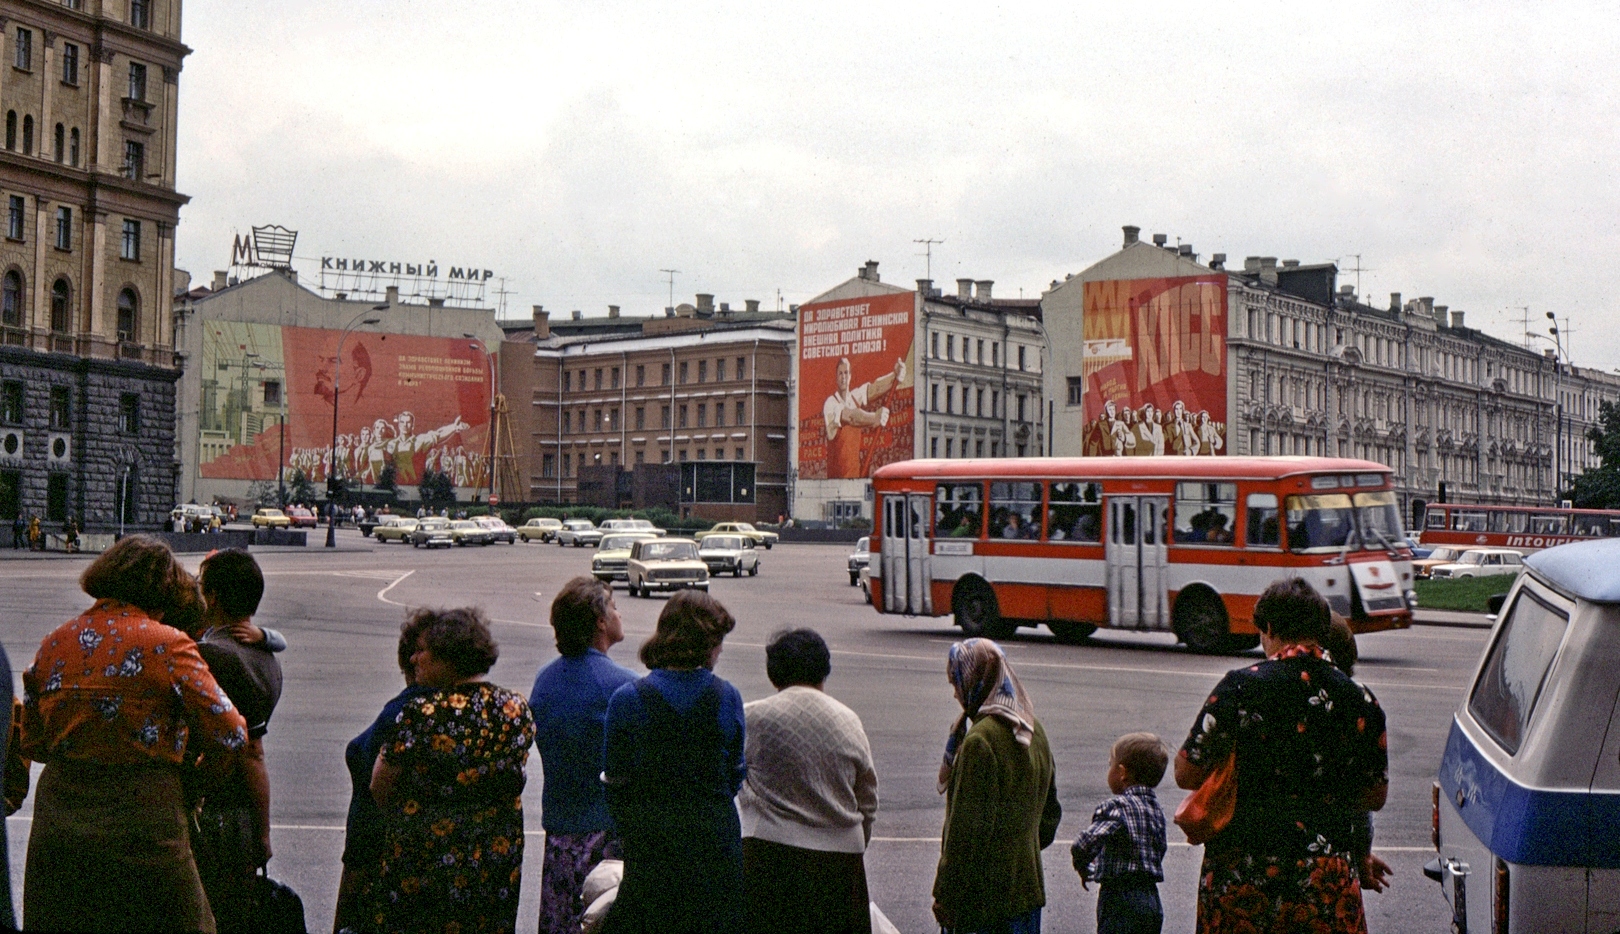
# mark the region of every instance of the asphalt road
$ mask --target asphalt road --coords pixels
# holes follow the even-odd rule
[[[393,655],[405,607],[478,604],[493,618],[502,653],[491,680],[526,694],[537,669],[556,656],[546,615],[552,593],[571,575],[588,572],[590,550],[531,544],[428,552],[395,545],[377,546],[345,530],[335,552],[317,547],[259,552],[269,587],[258,620],[287,634],[284,695],[266,740],[273,795],[273,874],[301,893],[312,932],[330,930],[349,789],[342,748],[401,686]],[[715,580],[712,591],[740,620],[716,667],[749,700],[769,694],[762,649],[771,632],[787,625],[816,627],[832,645],[834,669],[826,689],[861,715],[876,756],[882,804],[867,862],[872,897],[903,932],[931,932],[930,892],[944,807],[934,781],[947,730],[956,710],[944,673],[944,652],[957,633],[946,620],[878,615],[847,582],[844,546],[784,545],[766,553],[759,577]],[[1043,630],[1026,630],[1005,645],[1053,744],[1064,816],[1057,844],[1046,852],[1047,934],[1094,931],[1095,893],[1081,891],[1066,850],[1107,791],[1104,779],[1110,743],[1119,733],[1146,729],[1179,746],[1209,688],[1240,659],[1190,655],[1164,636],[1104,632],[1083,646],[1056,645]],[[1358,676],[1377,693],[1389,716],[1392,783],[1388,806],[1376,816],[1376,850],[1397,869],[1392,891],[1366,896],[1371,928],[1374,932],[1446,931],[1445,901],[1419,869],[1430,856],[1430,788],[1453,710],[1485,640],[1483,629],[1421,628],[1361,637]],[[19,676],[44,634],[90,604],[75,584],[86,557],[0,564],[0,637]],[[1165,931],[1192,931],[1199,849],[1187,846],[1173,827],[1164,883]],[[525,795],[530,827],[519,931],[536,928],[540,846],[538,762]],[[629,638],[611,653],[621,664],[640,670],[635,649],[651,631],[663,600],[630,598],[620,587],[617,598]],[[32,801],[8,821],[13,889],[19,896]],[[1158,793],[1167,813],[1184,797],[1167,777]]]

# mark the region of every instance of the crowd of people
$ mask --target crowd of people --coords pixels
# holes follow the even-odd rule
[[[621,668],[606,653],[626,636],[610,587],[588,576],[562,586],[549,610],[559,656],[538,671],[527,698],[487,680],[500,652],[480,609],[415,609],[402,624],[396,650],[403,686],[344,752],[352,783],[334,932],[510,932],[515,930],[525,842],[524,790],[531,747],[543,772],[540,934],[868,933],[885,923],[870,901],[864,857],[879,808],[878,775],[861,718],[825,691],[832,652],[813,629],[781,630],[766,645],[766,673],[776,693],[749,703],[713,670],[736,619],[706,591],[676,592],[638,653],[647,675]],[[25,674],[5,757],[7,813],[22,805],[30,763],[41,764],[24,876],[23,925],[30,930],[257,930],[255,877],[270,858],[269,786],[261,742],[280,696],[282,635],[254,623],[265,579],[246,551],[212,553],[194,579],[159,541],[131,534],[97,557],[79,581],[95,604],[45,637]],[[1388,792],[1384,718],[1372,694],[1350,678],[1355,642],[1307,583],[1287,578],[1265,591],[1254,612],[1267,658],[1229,673],[1208,696],[1173,764],[1181,788],[1234,780],[1237,799],[1228,822],[1206,842],[1196,899],[1200,932],[1299,930],[1365,932],[1362,888],[1382,889],[1389,870],[1371,851],[1371,819]],[[931,896],[942,934],[1038,933],[1046,897],[1041,853],[1054,842],[1061,817],[1052,749],[1028,693],[997,643],[977,637],[951,645],[944,666],[957,706],[937,773],[946,812]],[[1098,883],[1098,931],[1159,932],[1167,823],[1154,792],[1172,763],[1169,749],[1152,733],[1130,732],[1114,743],[1105,780],[1111,792],[1070,849],[1080,884]]]

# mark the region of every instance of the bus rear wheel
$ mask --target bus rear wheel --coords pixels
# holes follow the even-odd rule
[[[1207,590],[1201,589],[1179,595],[1175,605],[1175,633],[1192,651],[1204,654],[1218,654],[1229,650],[1231,635],[1224,606],[1218,597]]]
[[[1080,643],[1090,638],[1095,632],[1097,627],[1090,624],[1062,621],[1050,621],[1046,624],[1058,641],[1066,643]]]
[[[1005,621],[1001,616],[994,591],[983,580],[970,580],[957,588],[953,600],[953,610],[956,623],[968,637],[982,637],[994,639],[1005,639],[1016,631],[1016,624]]]

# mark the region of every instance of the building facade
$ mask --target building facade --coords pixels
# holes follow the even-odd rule
[[[0,517],[22,512],[56,524],[72,516],[93,533],[155,527],[165,519],[175,497],[175,363],[172,318],[174,232],[180,207],[189,199],[174,189],[178,74],[189,50],[181,41],[179,0],[54,2],[5,0],[0,10],[0,88],[5,127],[0,157],[0,199],[6,226],[0,254]]]

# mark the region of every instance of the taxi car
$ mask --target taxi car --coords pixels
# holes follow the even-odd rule
[[[763,545],[767,550],[771,549],[779,539],[779,534],[756,529],[751,523],[743,522],[722,522],[715,525],[706,532],[698,533],[694,538],[700,542],[708,535],[727,534],[739,534],[752,538],[757,545]]]
[[[545,543],[553,540],[557,532],[563,525],[562,520],[548,517],[532,518],[516,529],[517,537],[525,542],[538,541]]]
[[[707,566],[711,576],[728,573],[738,578],[745,573],[755,577],[759,572],[760,559],[753,540],[741,535],[708,535],[699,544],[699,556]]]
[[[280,509],[266,507],[257,510],[250,521],[255,528],[287,529],[291,527],[293,520]]]
[[[418,521],[417,525],[409,534],[409,539],[413,547],[450,547],[455,543],[450,526],[450,520],[442,517],[427,517]]]
[[[1620,848],[1613,837],[1620,811],[1620,664],[1620,580],[1612,571],[1620,562],[1620,539],[1605,539],[1553,547],[1530,555],[1511,590],[1491,608],[1499,611],[1472,678],[1453,716],[1432,793],[1435,858],[1423,868],[1450,904],[1453,930],[1505,934],[1614,931],[1620,924]]]
[[[600,543],[603,534],[589,519],[568,519],[563,522],[562,528],[557,531],[553,538],[560,546],[573,545],[574,547],[595,546]]]
[[[492,544],[491,532],[470,519],[450,520],[449,526],[452,542],[459,546],[474,545],[487,545]]]
[[[471,520],[489,533],[490,543],[503,542],[515,545],[517,536],[516,531],[498,516],[487,515],[475,517]]]
[[[650,596],[653,591],[692,588],[708,591],[709,586],[709,567],[698,557],[698,542],[688,539],[654,538],[634,542],[627,566],[627,583],[632,596]]]
[[[1523,570],[1524,556],[1516,550],[1493,548],[1468,549],[1452,563],[1441,564],[1430,569],[1430,578],[1436,580],[1516,574]]]
[[[648,532],[618,532],[604,535],[592,560],[592,574],[599,580],[609,583],[627,580],[627,564],[634,542],[657,537]]]
[[[419,520],[412,517],[395,515],[388,515],[380,518],[372,533],[374,538],[379,542],[395,541],[402,543],[409,541],[410,533],[416,529]]]

